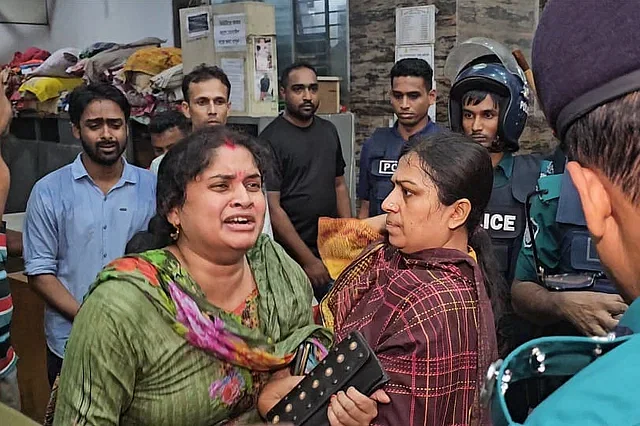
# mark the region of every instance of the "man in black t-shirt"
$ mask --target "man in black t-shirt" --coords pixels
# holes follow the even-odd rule
[[[344,175],[345,164],[337,131],[333,124],[314,115],[319,105],[317,76],[314,68],[309,64],[297,63],[285,69],[281,79],[280,94],[286,102],[286,110],[265,129],[259,136],[269,144],[274,160],[273,171],[267,178],[268,201],[275,238],[304,269],[311,281],[318,299],[326,292],[331,277],[319,257],[317,245],[318,218],[323,216],[334,217],[351,217],[350,202]]]

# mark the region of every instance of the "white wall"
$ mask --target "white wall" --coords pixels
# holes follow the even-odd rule
[[[9,62],[15,51],[23,51],[32,45],[52,52],[63,47],[76,47],[81,49],[96,41],[131,42],[147,36],[156,37],[167,40],[164,46],[173,46],[172,0],[47,0],[49,13],[49,26],[0,24],[0,65]],[[0,0],[0,12],[2,9],[2,1]]]

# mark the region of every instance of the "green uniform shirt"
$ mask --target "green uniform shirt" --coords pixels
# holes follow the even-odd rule
[[[630,339],[584,368],[542,402],[530,415],[524,423],[529,426],[579,425],[584,426],[598,425],[627,426],[640,424],[640,405],[638,401],[637,387],[640,382],[640,368],[637,362],[640,352],[640,334],[635,334]],[[627,328],[635,332],[640,331],[640,300],[636,299],[631,305],[620,321],[619,328]]]
[[[561,227],[556,221],[556,217],[562,180],[562,174],[556,174],[541,177],[538,181],[538,188],[548,190],[547,194],[532,197],[530,212],[538,258],[548,274],[557,274],[571,272],[560,270],[561,248],[561,241],[563,234]],[[527,281],[538,282],[530,235],[527,223],[522,247],[518,257],[515,274],[515,278],[520,281]]]
[[[494,175],[493,188],[501,187],[507,184],[511,178],[513,170],[513,165],[514,161],[512,153],[506,152],[498,165],[494,169]]]

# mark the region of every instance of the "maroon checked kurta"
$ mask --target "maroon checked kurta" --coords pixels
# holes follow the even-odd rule
[[[391,404],[378,404],[379,415],[372,424],[409,426],[480,425],[490,424],[489,412],[479,405],[479,389],[489,364],[498,357],[492,309],[473,251],[466,253],[451,249],[431,249],[409,255],[404,254],[387,244],[379,244],[377,248],[358,258],[342,272],[330,294],[322,301],[321,308],[325,321],[334,328],[336,341],[341,341],[351,330],[359,330],[374,350],[391,380],[384,388],[391,398]],[[326,247],[339,238],[341,247],[347,241],[363,243],[362,233],[354,233],[354,223],[350,221],[347,227],[338,226],[338,237],[334,239],[324,233],[328,230],[321,220],[320,244],[324,259],[336,255],[336,249]],[[332,221],[332,228],[341,221]]]

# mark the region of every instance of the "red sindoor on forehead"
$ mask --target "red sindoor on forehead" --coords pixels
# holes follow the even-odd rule
[[[226,147],[230,148],[231,150],[235,150],[237,146],[236,145],[234,141],[230,138],[229,137],[225,137],[224,142]]]

